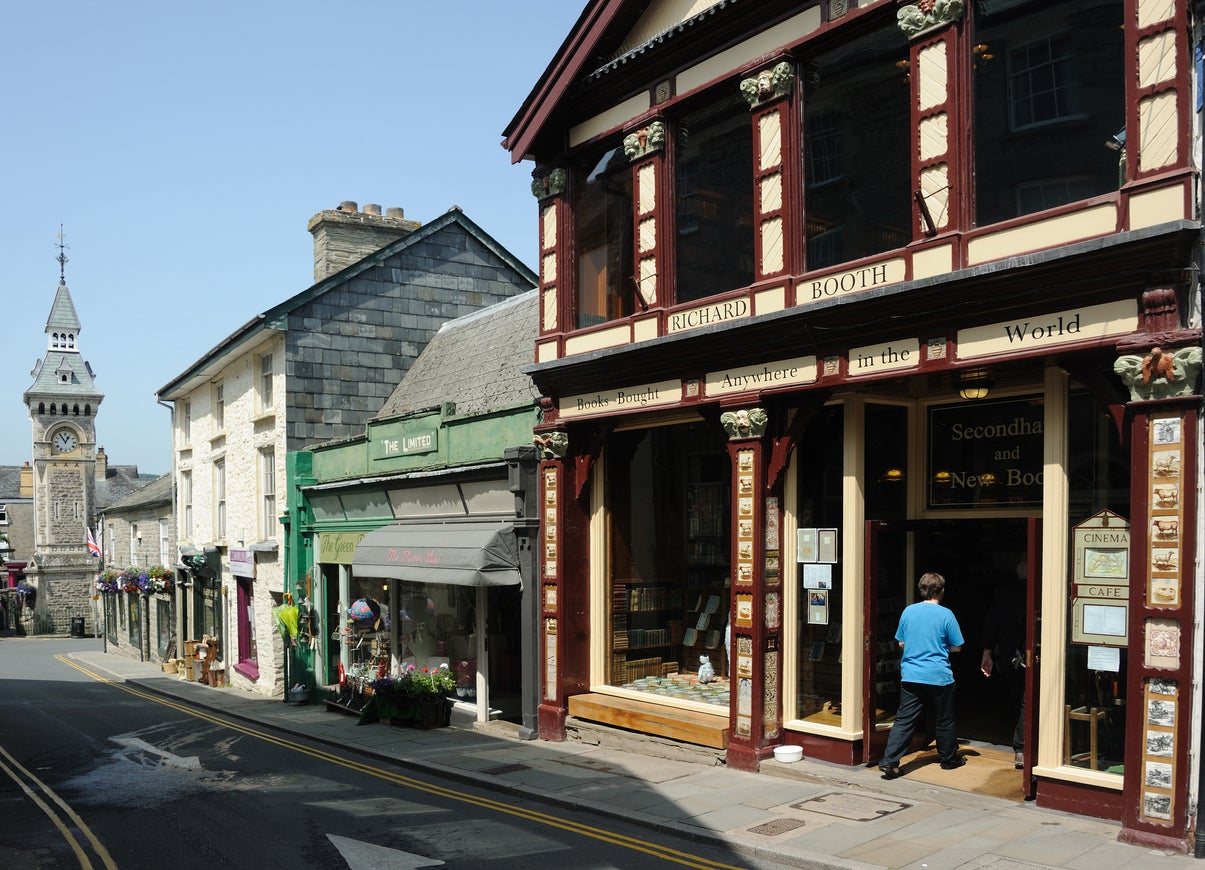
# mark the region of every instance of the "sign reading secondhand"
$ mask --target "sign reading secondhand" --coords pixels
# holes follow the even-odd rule
[[[1043,432],[1044,414],[1040,397],[1025,397],[996,401],[933,406],[929,409],[927,495],[927,507],[931,509],[964,509],[990,504],[996,507],[1036,508],[1042,505]]]

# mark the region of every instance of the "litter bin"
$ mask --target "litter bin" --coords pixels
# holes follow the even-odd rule
[[[85,636],[85,619],[82,617],[71,617],[70,637],[77,637],[81,638]]]

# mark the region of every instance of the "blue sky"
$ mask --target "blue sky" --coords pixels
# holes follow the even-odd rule
[[[529,188],[531,163],[513,164],[500,143],[502,133],[584,7],[584,0],[462,0],[452,3],[382,0],[178,3],[9,0],[0,16],[0,78],[4,109],[0,153],[4,353],[0,400],[0,465],[19,465],[31,455],[31,429],[22,397],[46,348],[45,324],[59,279],[57,242],[61,223],[67,247],[66,279],[83,326],[78,342],[105,397],[97,418],[98,440],[111,461],[154,473],[170,471],[169,411],[155,401],[155,392],[249,318],[307,288],[314,281],[309,217],[344,200],[402,207],[407,218],[426,223],[456,205],[524,263],[535,267],[537,210]]]

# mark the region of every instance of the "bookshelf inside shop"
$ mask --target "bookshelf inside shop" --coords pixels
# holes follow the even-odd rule
[[[728,676],[724,638],[729,608],[727,581],[729,570],[728,490],[721,482],[694,482],[688,487],[686,511],[688,523],[683,642],[684,670],[697,674],[702,654],[707,656],[717,676]]]

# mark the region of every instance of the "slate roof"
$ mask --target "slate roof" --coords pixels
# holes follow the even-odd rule
[[[45,332],[50,333],[56,331],[65,331],[79,333],[82,329],[74,304],[66,284],[60,283],[56,291],[56,295],[49,314]]]
[[[492,306],[443,324],[374,418],[381,419],[437,406],[449,402],[454,403],[456,417],[474,416],[534,402],[536,395],[531,379],[520,370],[534,362],[534,349],[537,332],[538,293],[534,289]]]
[[[32,498],[20,498],[20,476],[21,466],[0,466],[0,503],[8,503],[20,501],[32,501]]]
[[[169,472],[155,479],[149,483],[108,505],[105,510],[110,513],[130,510],[164,504],[171,504],[173,495],[172,481],[172,473]]]
[[[106,479],[95,481],[95,513],[105,511],[131,494],[145,487],[158,478],[154,475],[139,475],[136,465],[108,465]]]

